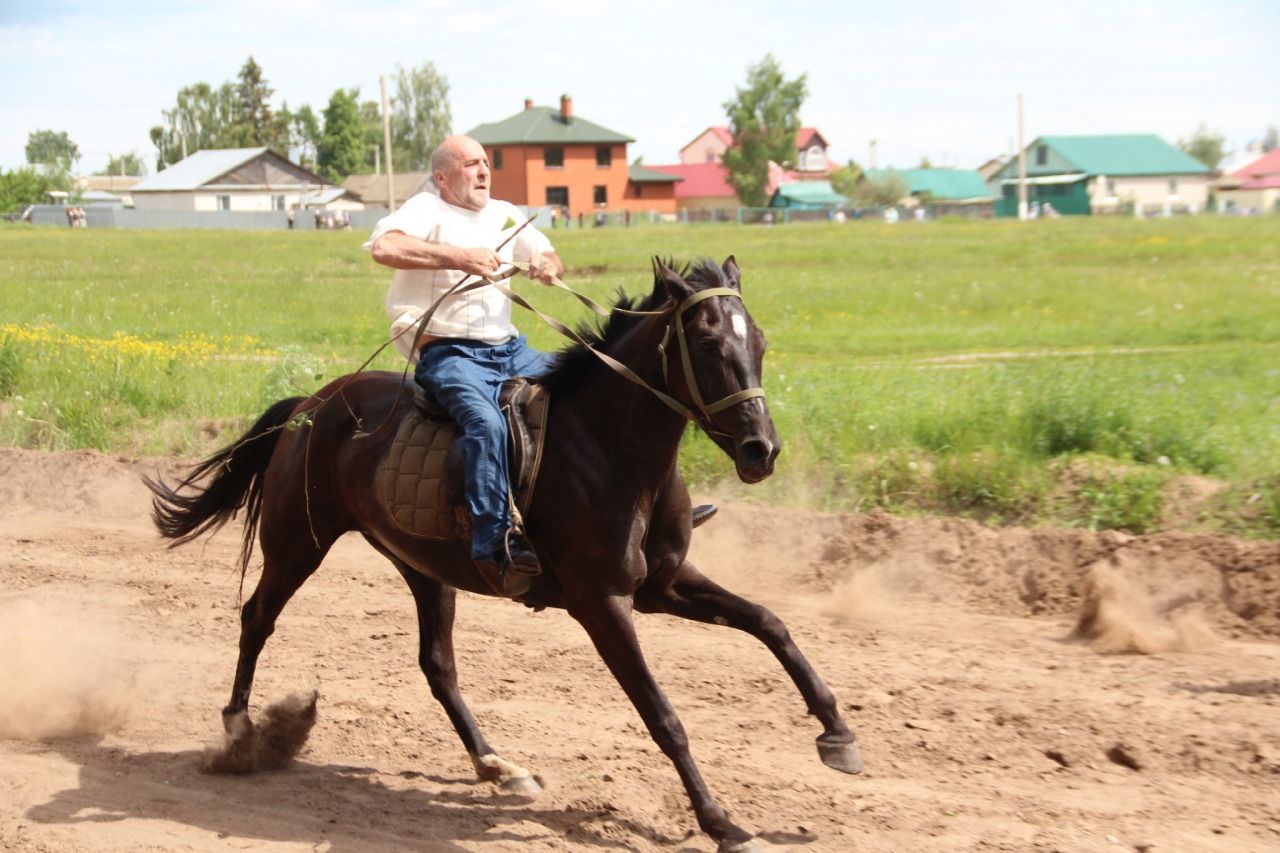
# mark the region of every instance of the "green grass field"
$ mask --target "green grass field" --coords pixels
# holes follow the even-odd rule
[[[1151,530],[1173,515],[1180,524],[1280,536],[1280,220],[1199,218],[1174,220],[1070,219],[1037,222],[796,224],[784,227],[668,226],[552,232],[573,284],[599,300],[650,288],[649,256],[738,258],[748,307],[770,339],[764,386],[785,447],[777,476],[742,496],[825,508],[958,513],[1006,523],[1047,522]],[[389,274],[369,261],[360,233],[72,231],[0,227],[0,444],[46,448],[89,447],[129,453],[200,453],[244,425],[269,403],[356,368],[386,337],[382,302]],[[736,493],[728,460],[707,440],[691,431],[682,462],[692,485]],[[566,294],[524,286],[542,310],[575,323],[585,312]],[[1209,479],[1216,493],[1187,518],[1173,486],[1191,476]],[[516,321],[542,349],[561,345],[555,334],[519,312]],[[375,365],[398,370],[404,364],[386,353]]]

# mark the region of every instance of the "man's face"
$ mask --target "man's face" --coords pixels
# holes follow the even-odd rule
[[[453,147],[453,155],[450,159],[447,168],[437,171],[435,175],[442,199],[450,204],[470,210],[481,210],[487,205],[490,195],[490,168],[483,147],[472,139],[461,139]]]

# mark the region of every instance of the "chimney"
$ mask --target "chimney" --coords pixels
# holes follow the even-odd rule
[[[573,114],[573,102],[571,96],[563,94],[560,100],[560,112],[561,116],[566,122],[571,121]]]
[[[524,98],[524,109],[527,110],[531,109],[533,106],[533,100],[530,98]]]

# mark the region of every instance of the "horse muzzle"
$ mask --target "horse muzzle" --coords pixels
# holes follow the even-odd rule
[[[750,484],[760,482],[772,474],[775,461],[780,450],[780,444],[776,435],[770,436],[755,434],[736,442],[734,457],[738,476],[744,482]]]

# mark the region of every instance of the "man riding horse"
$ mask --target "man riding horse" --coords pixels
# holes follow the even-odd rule
[[[466,136],[453,136],[441,143],[431,155],[431,173],[439,194],[424,191],[410,198],[400,209],[379,221],[366,245],[376,262],[395,270],[385,303],[398,349],[415,365],[415,380],[446,409],[459,426],[464,463],[465,502],[472,519],[471,555],[478,571],[495,592],[515,598],[525,593],[542,569],[538,557],[521,530],[514,529],[509,497],[507,428],[498,403],[503,382],[517,376],[538,376],[548,368],[547,355],[531,348],[512,323],[510,301],[494,287],[480,287],[445,295],[469,277],[492,277],[506,264],[527,262],[529,276],[550,285],[565,269],[549,239],[534,227],[516,228],[523,216],[513,204],[490,198],[490,164],[481,144]],[[709,517],[715,507],[698,507],[695,522]],[[435,309],[424,329],[417,328],[432,305]]]

